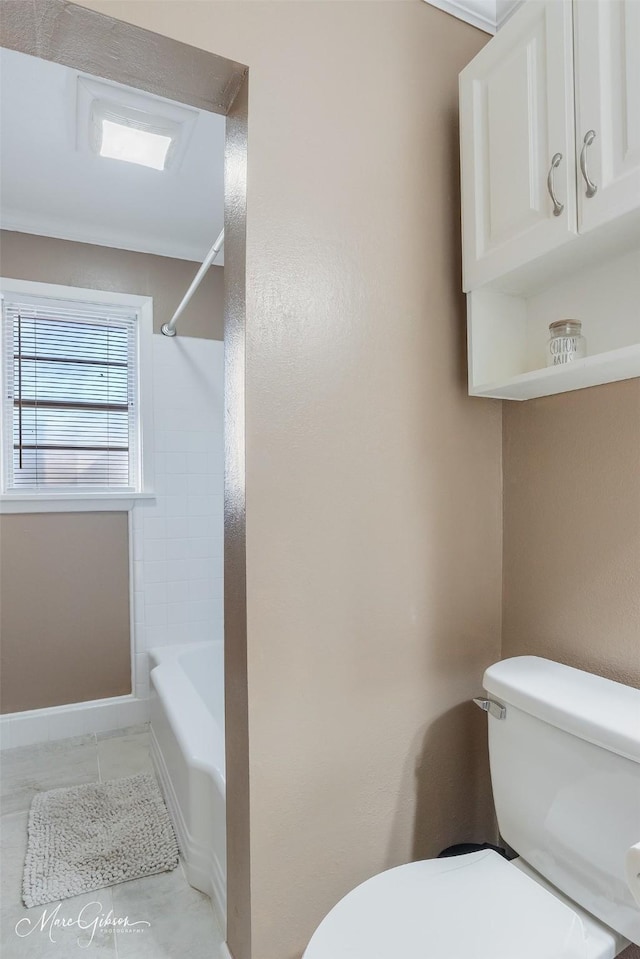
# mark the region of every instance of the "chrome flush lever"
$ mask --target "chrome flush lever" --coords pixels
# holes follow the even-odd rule
[[[507,710],[505,706],[496,701],[483,698],[474,698],[473,701],[479,708],[488,713],[495,718],[500,720],[505,719]]]

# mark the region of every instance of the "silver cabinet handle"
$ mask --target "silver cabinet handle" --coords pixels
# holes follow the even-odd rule
[[[597,186],[589,177],[587,169],[587,161],[586,157],[587,149],[593,142],[596,137],[596,132],[590,129],[584,136],[583,144],[580,155],[580,166],[582,174],[586,184],[586,189],[585,194],[587,198],[591,198],[597,193]]]
[[[559,202],[555,194],[553,178],[554,171],[559,165],[563,158],[562,153],[556,153],[552,159],[547,179],[547,188],[553,203],[553,216],[559,217],[563,211],[565,205]]]

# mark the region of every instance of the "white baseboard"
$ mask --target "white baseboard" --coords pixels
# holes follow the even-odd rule
[[[148,722],[149,718],[149,703],[147,699],[138,699],[132,695],[107,699],[7,714],[0,716],[0,749],[31,745],[85,735],[102,733]]]

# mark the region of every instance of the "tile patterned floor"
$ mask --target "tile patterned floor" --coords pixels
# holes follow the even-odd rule
[[[146,727],[135,727],[116,734],[83,737],[35,746],[5,750],[0,754],[0,951],[3,959],[79,959],[86,956],[92,959],[219,959],[222,939],[209,899],[188,885],[182,863],[172,872],[124,883],[86,895],[61,901],[56,917],[59,921],[76,919],[81,910],[86,928],[79,931],[77,925],[39,928],[43,909],[49,917],[59,904],[27,909],[21,903],[22,873],[26,848],[28,811],[33,796],[38,792],[54,788],[121,777],[152,770]],[[92,924],[111,911],[115,917],[147,921],[150,925],[117,931],[97,926],[92,940]]]
[[[83,896],[61,901],[57,919],[75,919],[84,905],[87,929],[81,931],[75,926],[42,931],[37,924],[45,907],[26,909],[21,902],[22,873],[26,848],[28,808],[36,792],[59,787],[116,778],[152,770],[146,729],[139,727],[100,737],[89,736],[36,746],[5,750],[0,755],[0,951],[3,959],[133,959],[219,959],[222,940],[209,899],[188,885],[182,864],[173,872],[124,883]],[[90,924],[99,914],[106,915],[111,909],[116,917],[128,916],[131,921],[142,919],[152,924],[138,932],[112,932],[98,929],[92,941]],[[36,927],[32,933],[21,937],[16,934],[16,924],[27,919]],[[619,959],[640,959],[640,949],[632,946]],[[48,915],[59,905],[53,902],[46,907]],[[24,921],[18,928],[23,934],[29,928]]]

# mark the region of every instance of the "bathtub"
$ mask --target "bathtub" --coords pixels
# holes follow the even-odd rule
[[[226,927],[226,818],[223,642],[217,641],[155,648],[149,652],[151,668],[150,739],[153,764],[173,821],[179,845],[185,860],[188,881],[193,886],[210,896],[223,931]]]

